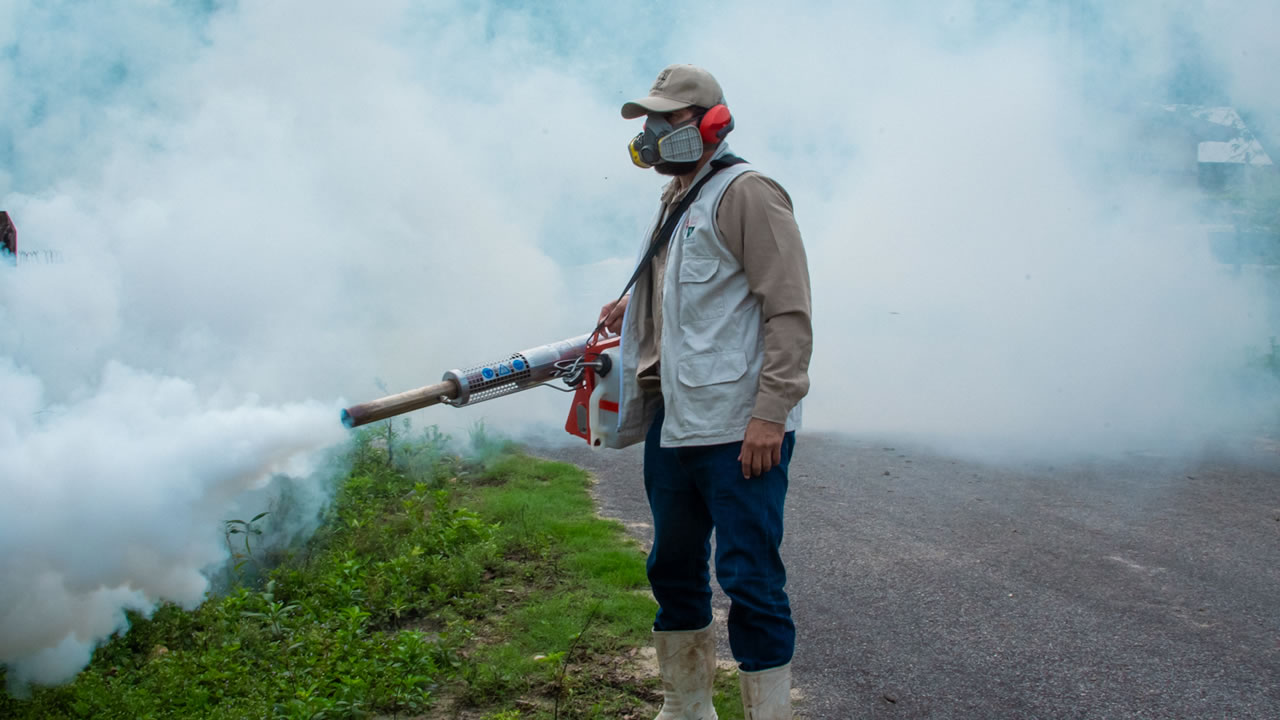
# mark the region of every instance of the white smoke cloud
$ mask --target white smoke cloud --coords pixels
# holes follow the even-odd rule
[[[207,583],[200,571],[226,557],[218,522],[242,511],[274,471],[304,472],[316,449],[338,440],[337,399],[353,402],[431,382],[443,371],[585,332],[625,278],[662,179],[630,168],[623,145],[638,128],[617,118],[620,102],[643,93],[662,65],[690,61],[713,69],[739,121],[732,145],[791,190],[807,245],[814,282],[816,337],[809,427],[925,436],[953,444],[1040,452],[1192,447],[1217,432],[1250,429],[1260,415],[1232,389],[1250,355],[1272,332],[1261,292],[1209,258],[1190,194],[1119,165],[1144,132],[1117,98],[1161,103],[1190,32],[1227,96],[1264,105],[1270,79],[1258,64],[1275,53],[1256,19],[1275,15],[1268,3],[1122,3],[867,3],[795,7],[753,2],[715,9],[671,3],[600,10],[582,3],[519,9],[504,3],[208,3],[208,11],[162,2],[95,4],[17,0],[0,9],[0,205],[15,217],[25,249],[56,248],[65,263],[0,268],[0,661],[19,679],[53,683],[70,677],[131,607],[199,602]],[[434,408],[421,418],[457,430],[481,418],[514,434],[560,424],[565,397],[535,391],[463,411]]]
[[[108,363],[98,386],[86,389],[85,397],[65,404],[45,402],[40,380],[4,361],[0,371],[6,403],[0,410],[0,477],[4,478],[5,516],[0,532],[0,577],[0,630],[4,662],[13,666],[11,681],[58,682],[85,663],[98,641],[124,625],[123,608],[147,610],[161,598],[193,608],[203,600],[208,582],[202,570],[226,558],[219,525],[243,493],[264,485],[275,472],[303,476],[312,472],[306,451],[341,439],[342,433],[333,420],[333,408],[313,402],[265,407],[252,399],[227,396],[202,397],[190,383]]]
[[[342,441],[338,398],[355,401],[437,380],[442,371],[584,331],[594,312],[573,313],[571,289],[544,244],[573,262],[572,248],[627,247],[636,222],[575,204],[645,185],[637,173],[603,186],[603,157],[619,155],[613,132],[616,109],[537,43],[523,41],[519,15],[493,26],[488,15],[453,6],[425,12],[408,3],[318,8],[308,3],[252,4],[195,15],[162,2],[107,7],[22,2],[6,5],[3,44],[10,50],[0,69],[7,111],[0,125],[0,205],[15,216],[23,249],[55,248],[66,262],[0,267],[0,494],[0,577],[0,654],[11,684],[64,682],[85,664],[94,646],[123,625],[125,608],[147,610],[160,600],[196,605],[209,587],[205,572],[227,557],[220,521],[253,515],[274,472],[305,477],[317,449]],[[563,396],[530,394],[495,406],[486,418],[513,429],[563,413]],[[431,418],[459,430],[482,416],[438,411]]]
[[[717,69],[742,119],[733,141],[791,188],[810,256],[815,296],[815,353],[807,418],[810,427],[915,436],[970,451],[1070,454],[1124,451],[1195,452],[1220,433],[1246,433],[1273,419],[1271,382],[1245,370],[1272,333],[1267,296],[1253,278],[1236,276],[1211,257],[1193,179],[1171,184],[1128,161],[1151,145],[1140,115],[1144,103],[1170,101],[1163,86],[1184,60],[1172,34],[1190,32],[1208,11],[1193,2],[1174,9],[1152,4],[1030,4],[1017,12],[989,3],[950,3],[929,9],[851,6],[821,14],[774,12],[760,52],[739,54],[733,39],[751,36],[756,18],[733,15],[701,50],[701,62]],[[1197,36],[1207,55],[1228,58],[1242,36]],[[841,27],[841,43],[802,41],[831,36],[830,27]],[[1134,67],[1116,66],[1116,58],[1135,51]],[[1155,152],[1195,153],[1194,144]],[[1236,19],[1252,17],[1249,7],[1237,7]]]

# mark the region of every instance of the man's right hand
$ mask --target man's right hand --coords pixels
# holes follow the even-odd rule
[[[630,298],[630,294],[624,296],[620,299],[606,304],[602,307],[598,320],[598,324],[603,323],[605,328],[611,333],[616,335],[620,333],[622,325],[624,313]]]

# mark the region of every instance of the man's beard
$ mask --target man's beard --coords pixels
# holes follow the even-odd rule
[[[653,167],[657,173],[669,176],[679,176],[692,173],[697,169],[698,161],[691,161],[687,162],[660,162],[654,165]]]

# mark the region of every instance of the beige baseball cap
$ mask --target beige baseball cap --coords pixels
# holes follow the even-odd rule
[[[724,102],[723,93],[719,84],[707,70],[688,64],[673,64],[663,69],[657,77],[648,96],[623,104],[621,111],[622,117],[626,119],[638,118],[651,112],[664,113],[692,106],[708,108]]]

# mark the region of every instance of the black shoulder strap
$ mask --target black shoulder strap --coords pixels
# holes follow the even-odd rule
[[[661,248],[667,245],[681,218],[698,197],[703,187],[722,169],[747,162],[740,157],[731,154],[727,154],[710,161],[711,171],[692,187],[685,195],[681,201],[668,215],[661,227],[656,228],[647,251],[639,263],[618,299],[625,297],[648,267]],[[593,337],[599,333],[603,327],[603,320],[592,333]]]

